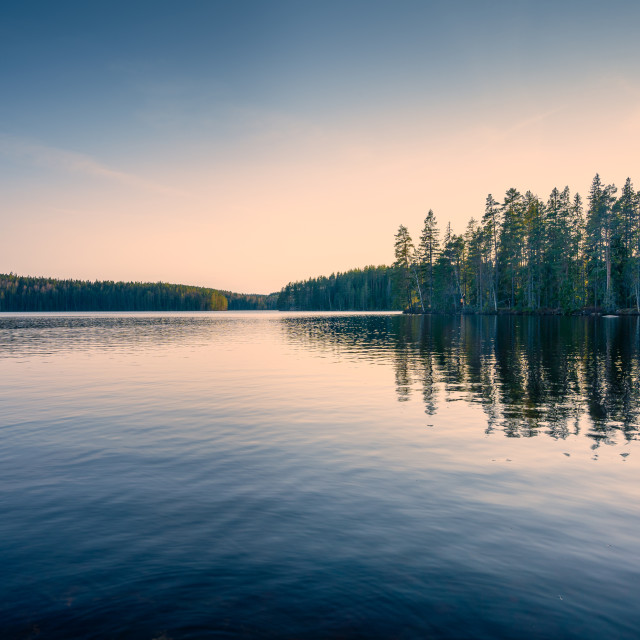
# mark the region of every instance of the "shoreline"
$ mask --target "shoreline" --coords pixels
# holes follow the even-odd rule
[[[461,315],[496,316],[539,316],[584,317],[636,317],[640,316],[640,312],[636,309],[618,309],[614,311],[587,308],[579,311],[565,312],[559,309],[524,310],[500,309],[496,311],[486,311],[464,310],[453,311],[449,312],[445,311],[423,311],[405,310],[401,312],[405,315]]]

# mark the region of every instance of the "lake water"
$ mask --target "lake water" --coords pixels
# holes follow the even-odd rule
[[[384,314],[290,314],[271,312],[188,314],[1,315],[0,324],[0,638],[132,638],[143,640],[201,638],[637,638],[640,627],[640,443],[640,323],[637,318],[413,317]]]

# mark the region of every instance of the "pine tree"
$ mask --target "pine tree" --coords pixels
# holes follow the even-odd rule
[[[586,304],[587,297],[586,288],[586,263],[584,255],[585,229],[582,200],[580,194],[576,192],[571,209],[571,242],[569,247],[569,251],[571,258],[571,282],[573,294],[573,300],[572,305],[574,309],[578,309]]]
[[[466,249],[466,260],[463,268],[466,298],[466,304],[480,312],[484,306],[484,273],[483,248],[484,236],[483,231],[474,218],[470,218],[464,237],[464,241]]]
[[[511,188],[506,192],[502,210],[503,221],[498,252],[500,270],[504,284],[503,290],[511,308],[518,306],[519,299],[520,285],[522,278],[522,260],[524,245],[524,229],[522,196],[515,188]]]
[[[615,205],[615,225],[613,243],[613,251],[614,271],[618,279],[620,299],[628,306],[633,295],[634,268],[633,257],[635,245],[634,238],[636,215],[637,196],[633,188],[630,178],[627,178],[620,195]]]
[[[440,296],[440,306],[443,310],[454,311],[465,305],[465,294],[462,277],[465,258],[465,247],[463,237],[452,234],[450,222],[446,229],[442,247],[436,266],[436,276],[437,286]]]
[[[594,308],[602,305],[606,310],[611,310],[615,302],[615,298],[612,283],[612,241],[615,223],[615,214],[613,206],[616,189],[614,185],[603,185],[597,173],[593,180],[589,195],[589,209],[587,213],[587,227],[589,270],[589,280],[593,293]]]
[[[544,204],[530,191],[526,191],[524,198],[524,211],[526,276],[524,300],[525,306],[531,309],[538,309],[540,305],[540,295],[542,286],[543,268],[544,233]]]
[[[420,239],[419,250],[419,258],[422,280],[425,284],[424,289],[427,300],[427,309],[433,308],[434,276],[433,271],[439,250],[439,231],[437,227],[436,220],[433,210],[429,209],[428,213],[424,221],[424,225]]]
[[[422,297],[415,267],[414,258],[415,249],[410,235],[407,228],[401,224],[395,237],[395,260],[394,264],[398,286],[398,290],[400,297],[406,301],[406,308],[410,311],[413,307],[413,284],[415,279],[417,287],[421,303],[422,303]]]
[[[572,306],[573,294],[571,288],[571,256],[568,250],[572,243],[572,222],[573,214],[569,188],[565,187],[563,192],[554,187],[547,202],[545,219],[546,235],[545,257],[546,277],[545,287],[546,291],[546,297],[545,304],[555,308],[559,307],[566,311]]]
[[[636,303],[636,310],[640,313],[640,190],[636,195],[632,219],[633,218],[631,235],[632,253],[632,257],[630,266],[631,278],[631,286]]]
[[[498,206],[498,202],[493,199],[492,194],[488,194],[486,201],[482,224],[488,239],[488,262],[490,271],[491,283],[491,297],[493,301],[494,312],[498,310],[498,290],[499,276],[498,253],[498,241],[501,226],[500,221],[500,212]]]

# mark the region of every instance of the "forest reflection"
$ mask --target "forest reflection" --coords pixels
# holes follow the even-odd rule
[[[529,437],[544,434],[560,440],[582,432],[593,439],[593,447],[638,438],[640,404],[640,318],[577,318],[502,316],[396,316],[299,317],[286,319],[285,325],[288,338],[303,342],[309,347],[335,351],[341,357],[391,361],[395,369],[395,384],[398,401],[404,402],[420,394],[427,414],[433,415],[445,409],[446,403],[460,400],[480,404],[486,416],[486,433],[501,430],[507,437]]]

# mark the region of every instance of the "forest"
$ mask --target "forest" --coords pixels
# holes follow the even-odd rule
[[[228,302],[228,310],[275,310],[278,297],[277,293],[267,294],[243,294],[222,290],[219,292],[226,297]]]
[[[356,310],[371,311],[400,309],[398,297],[395,292],[394,269],[384,266],[369,266],[363,269],[355,269],[342,273],[332,274],[328,277],[313,278],[302,282],[289,283],[281,291],[277,299],[277,309],[282,310],[320,310],[333,311]]]
[[[585,204],[578,193],[572,196],[568,187],[554,188],[546,201],[527,190],[524,194],[514,188],[508,188],[501,203],[488,194],[482,217],[470,219],[464,232],[456,235],[448,224],[442,236],[434,212],[429,209],[416,244],[405,226],[400,224],[394,243],[395,261],[391,267],[373,267],[286,285],[278,299],[278,309],[352,309],[356,310],[401,309],[409,312],[500,313],[509,312],[569,314],[576,313],[638,313],[640,309],[640,198],[628,177],[619,194],[614,184],[604,184],[596,173]]]
[[[463,234],[454,234],[448,224],[442,234],[433,211],[429,210],[416,243],[405,225],[400,225],[394,240],[395,262],[390,266],[371,266],[287,284],[279,293],[267,295],[234,293],[201,287],[163,283],[63,280],[0,274],[0,311],[192,311],[269,309],[290,310],[365,311],[398,310],[415,313],[544,313],[559,314],[640,313],[640,192],[636,192],[629,177],[619,192],[614,184],[604,184],[596,173],[585,203],[578,193],[572,196],[568,187],[553,189],[546,201],[529,191],[523,193],[510,187],[500,203],[489,193],[481,217],[470,219]]]
[[[23,277],[12,274],[0,274],[0,311],[194,311],[227,310],[230,306],[226,296],[217,290],[199,287],[161,283],[65,280],[60,280],[49,278]]]

